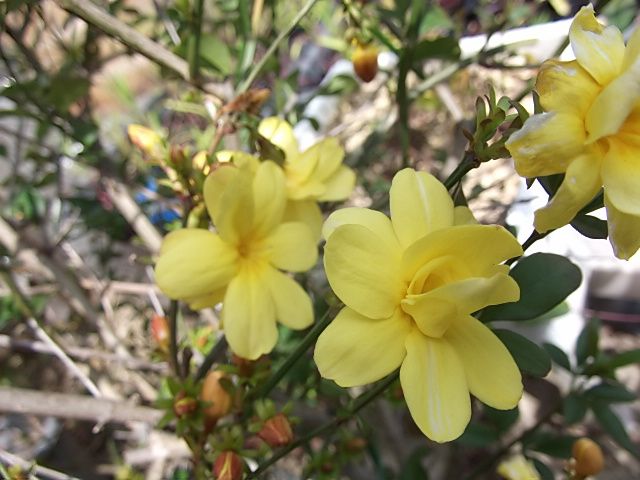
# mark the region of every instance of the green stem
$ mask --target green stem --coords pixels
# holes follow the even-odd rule
[[[324,315],[312,328],[296,348],[289,356],[282,365],[269,379],[265,384],[248,394],[249,399],[263,398],[267,396],[297,361],[305,354],[308,349],[317,339],[322,332],[329,324],[332,320],[329,309]]]
[[[403,167],[408,167],[410,163],[409,152],[410,143],[409,112],[410,102],[407,91],[407,75],[410,69],[412,53],[410,47],[402,50],[401,56],[399,61],[398,82],[396,95],[396,99],[398,106],[399,132],[402,154],[402,163]]]
[[[445,187],[449,190],[459,183],[466,174],[471,170],[478,167],[479,163],[470,152],[466,152],[462,160],[458,165],[454,171],[449,175],[447,179],[443,182]]]
[[[168,322],[169,320],[169,362],[174,373],[177,377],[182,377],[182,370],[178,358],[177,326],[177,318],[179,309],[177,300],[172,300],[170,306]]]
[[[241,83],[237,90],[236,95],[246,92],[254,81],[270,57],[275,52],[279,45],[297,25],[307,13],[308,13],[318,0],[308,0],[306,4],[305,4],[295,17],[284,30],[282,30],[259,61],[250,72],[246,79]]]
[[[219,360],[219,359],[225,351],[228,344],[225,337],[221,337],[219,341],[211,348],[197,372],[195,377],[195,381],[198,381],[204,378],[214,363]]]
[[[528,429],[524,431],[518,436],[506,444],[475,468],[464,480],[471,480],[477,478],[494,466],[494,464],[512,448],[516,444],[524,441],[537,431],[540,427],[546,423],[558,409],[562,403],[558,403],[547,411],[544,415],[539,418],[535,424]]]
[[[189,64],[189,74],[191,79],[197,82],[199,78],[200,54],[201,36],[202,30],[203,8],[204,0],[195,0],[194,8],[192,12],[193,28],[193,38],[190,44],[189,56],[188,60]]]
[[[541,233],[536,230],[534,230],[524,243],[523,243],[522,247],[524,252],[530,247],[537,241],[544,238],[552,232],[553,230],[548,231],[544,233]],[[513,257],[505,262],[506,265],[510,265],[522,257]]]
[[[274,455],[262,464],[253,472],[247,476],[247,480],[254,478],[258,478],[265,470],[285,456],[293,450],[305,444],[314,438],[322,435],[334,429],[351,418],[383,392],[398,378],[400,372],[396,371],[387,377],[372,388],[355,399],[350,407],[343,414],[338,415],[328,422],[305,435],[294,442],[274,453]]]

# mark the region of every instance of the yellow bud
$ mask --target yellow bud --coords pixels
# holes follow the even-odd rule
[[[135,124],[130,124],[127,129],[129,138],[132,143],[150,157],[156,158],[162,155],[162,139],[155,131],[143,126]]]
[[[595,475],[603,469],[604,465],[604,459],[602,450],[595,442],[588,438],[580,438],[573,444],[572,451],[573,459],[575,460],[574,469],[575,473],[578,478]]]
[[[358,44],[352,56],[352,62],[356,73],[361,80],[365,82],[369,82],[374,79],[377,73],[378,69],[377,56],[378,58],[378,49],[372,44]]]

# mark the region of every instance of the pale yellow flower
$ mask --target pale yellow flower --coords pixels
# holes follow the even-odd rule
[[[277,340],[276,320],[293,329],[307,328],[313,321],[311,300],[305,291],[290,277],[280,271],[301,272],[312,268],[317,259],[316,241],[308,227],[300,222],[282,222],[286,202],[285,179],[282,171],[274,162],[266,161],[252,169],[249,164],[221,166],[207,177],[204,186],[204,196],[207,209],[216,229],[216,233],[203,229],[183,229],[175,231],[165,237],[156,266],[156,280],[161,290],[170,298],[184,300],[195,310],[223,302],[222,316],[226,337],[233,352],[244,358],[253,359],[271,351]]]
[[[515,455],[499,464],[497,471],[505,480],[540,480],[540,476],[532,463],[527,460],[523,455]]]
[[[521,375],[510,353],[489,328],[470,315],[486,306],[514,301],[519,298],[519,285],[508,275],[509,267],[498,263],[522,253],[522,248],[513,236],[502,227],[475,224],[465,208],[456,210],[446,188],[429,174],[405,168],[394,176],[390,193],[391,220],[381,212],[360,208],[347,208],[334,212],[325,223],[323,233],[326,239],[324,262],[329,283],[336,294],[346,305],[319,338],[315,351],[315,360],[322,376],[333,380],[345,388],[374,382],[400,367],[400,380],[411,415],[422,431],[431,439],[440,442],[453,440],[463,433],[471,414],[470,393],[496,409],[512,409],[522,395]],[[464,224],[455,224],[459,218]]]
[[[640,29],[636,30],[626,46],[619,30],[613,26],[604,27],[595,18],[593,8],[590,4],[579,11],[570,28],[570,41],[577,60],[566,62],[551,60],[543,63],[535,86],[545,113],[534,115],[527,120],[521,130],[512,135],[506,145],[513,156],[518,173],[526,178],[564,173],[565,178],[557,192],[548,205],[536,212],[535,227],[541,233],[569,224],[578,212],[591,201],[603,186],[610,240],[617,257],[629,259],[640,248]]]
[[[322,215],[317,202],[330,201],[342,201],[349,197],[355,187],[355,174],[353,170],[342,164],[344,157],[344,151],[335,138],[325,138],[304,151],[300,151],[291,126],[286,121],[276,117],[262,119],[258,129],[259,133],[281,149],[286,154],[283,166],[286,177],[287,192],[289,200],[284,218],[305,221],[319,238],[322,224]]]

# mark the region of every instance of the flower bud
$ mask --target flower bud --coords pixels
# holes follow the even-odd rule
[[[365,44],[365,45],[358,43],[358,44],[352,56],[352,62],[357,75],[363,82],[369,82],[374,79],[378,71],[378,64],[377,60],[378,54],[378,49],[372,44]]]
[[[205,378],[200,395],[200,400],[211,404],[204,408],[204,417],[210,422],[214,423],[218,420],[226,415],[230,411],[232,404],[232,398],[228,391],[224,389],[220,381],[227,377],[222,371],[211,371]]]
[[[258,433],[258,436],[264,440],[270,447],[279,447],[289,444],[293,439],[293,433],[289,422],[286,416],[282,413],[279,413],[272,417],[266,420],[262,428]]]
[[[216,459],[214,463],[213,470],[214,478],[217,480],[241,480],[243,476],[243,472],[244,468],[242,460],[235,452],[228,450],[222,452]]]
[[[182,392],[175,396],[173,407],[173,411],[178,418],[182,418],[187,416],[191,414],[197,410],[198,404],[197,400],[193,398],[188,396],[183,392]]]
[[[238,369],[238,374],[242,377],[249,377],[253,374],[254,368],[256,361],[249,360],[241,357],[233,353],[231,361]]]
[[[575,475],[579,478],[585,477],[598,474],[604,468],[604,459],[602,450],[595,442],[588,438],[580,438],[573,444],[572,451],[573,459],[575,460],[574,467]]]
[[[128,126],[127,132],[131,142],[144,153],[150,157],[155,158],[160,157],[162,150],[162,138],[154,131],[141,125],[132,124]]]
[[[169,348],[169,330],[168,323],[166,317],[156,314],[154,314],[151,319],[150,326],[152,336],[154,340],[158,346],[158,348],[164,352],[167,352]]]

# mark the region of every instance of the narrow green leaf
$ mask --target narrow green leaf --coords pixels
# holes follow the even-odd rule
[[[637,399],[637,395],[626,389],[623,385],[609,382],[603,382],[592,387],[585,392],[585,397],[590,400],[601,401],[608,403],[627,402],[635,401]]]
[[[632,454],[637,458],[640,458],[637,447],[631,440],[622,423],[618,417],[606,403],[593,404],[591,408],[598,421],[602,427],[612,438],[619,445]]]
[[[480,317],[483,322],[498,320],[508,320],[517,321],[533,319],[549,311],[560,303],[579,286],[582,280],[582,275],[580,269],[564,256],[547,253],[536,253],[520,260],[510,273],[520,287],[521,296],[518,302],[492,306],[484,309]]]
[[[608,227],[606,221],[590,215],[579,215],[571,222],[571,226],[580,233],[586,237],[594,239],[606,239],[608,235]]]
[[[426,39],[419,42],[413,49],[413,55],[412,59],[414,62],[418,62],[434,58],[455,60],[459,58],[460,54],[460,50],[458,45],[458,41],[451,36],[432,39]]]
[[[609,367],[614,369],[631,364],[636,363],[640,363],[640,348],[632,350],[614,355],[608,363]]]
[[[470,423],[467,427],[463,435],[459,437],[457,441],[462,445],[469,447],[483,447],[493,443],[499,440],[499,433],[488,426],[478,423]]]
[[[233,66],[233,60],[231,54],[227,45],[216,36],[211,34],[207,34],[201,36],[200,53],[201,58],[211,66],[222,74],[227,75],[231,73]],[[194,41],[192,37],[188,41]]]
[[[545,350],[523,336],[508,330],[497,329],[493,331],[505,345],[513,357],[520,370],[524,372],[535,376],[542,377],[546,376],[551,368],[551,361],[549,356]]]
[[[554,363],[571,372],[571,367],[570,360],[567,354],[561,349],[555,345],[544,342],[543,347],[547,352],[550,356]]]
[[[549,455],[556,458],[562,458],[567,459],[572,456],[572,447],[577,437],[568,435],[562,435],[546,432],[539,432],[530,436],[525,443],[527,448]]]
[[[600,323],[598,319],[592,318],[594,319],[589,320],[582,330],[576,342],[576,358],[579,365],[583,365],[588,358],[596,355],[598,351],[598,344]]]
[[[584,396],[576,392],[571,392],[563,401],[563,413],[566,423],[569,425],[576,423],[582,420],[587,412],[588,405]]]
[[[532,461],[542,480],[555,480],[555,476],[553,472],[546,464],[541,461],[534,458],[530,460]]]

